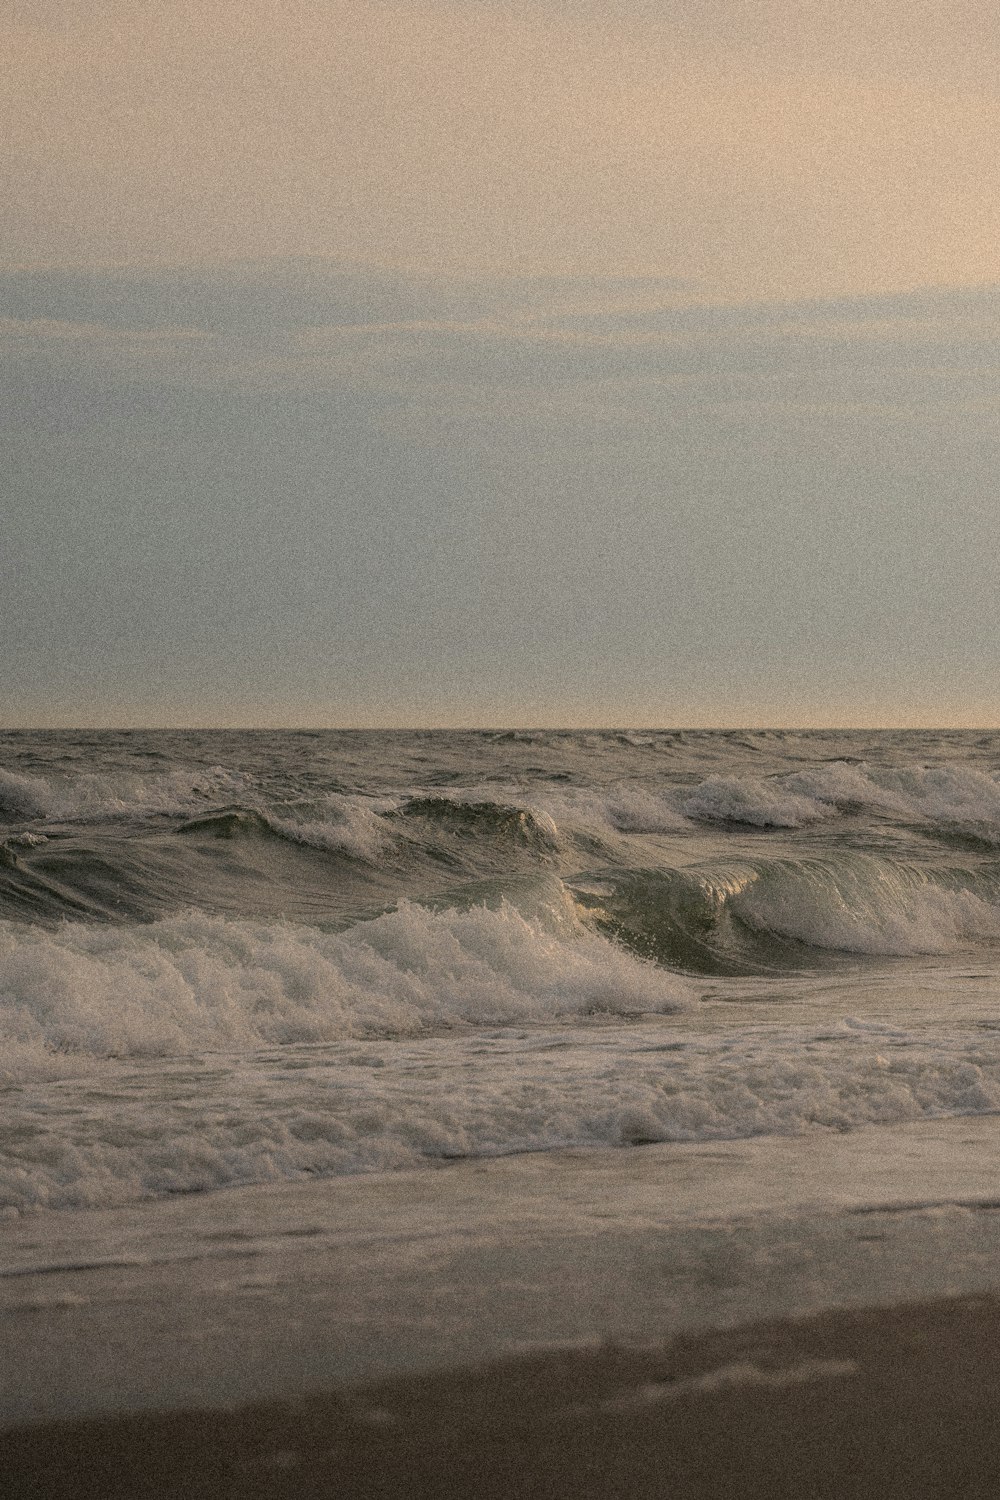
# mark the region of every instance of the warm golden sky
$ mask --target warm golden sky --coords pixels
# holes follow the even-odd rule
[[[995,6],[983,0],[682,0],[516,0],[385,0],[238,0],[8,0],[0,6],[0,158],[5,204],[0,252],[6,264],[317,254],[436,266],[535,271],[648,271],[690,279],[709,295],[734,298],[826,296],[991,280],[996,270],[1000,160],[1000,33]]]

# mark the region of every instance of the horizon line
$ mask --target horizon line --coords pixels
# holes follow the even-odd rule
[[[812,725],[804,724],[645,724],[636,720],[611,724],[437,724],[429,725],[407,724],[378,725],[348,724],[283,725],[279,724],[162,724],[110,725],[81,724],[0,726],[0,733],[400,733],[496,733],[513,732],[536,733],[610,733],[635,732],[658,733],[909,733],[1000,733],[1000,725],[894,724],[865,725],[861,724]]]

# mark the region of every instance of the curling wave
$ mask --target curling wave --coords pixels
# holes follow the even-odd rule
[[[633,949],[671,967],[692,972],[734,974],[809,967],[827,955],[887,957],[943,953],[1000,941],[1000,872],[992,865],[973,874],[965,870],[930,870],[868,855],[845,852],[829,857],[761,859],[669,870],[622,872],[579,891],[581,900],[593,908],[598,922]]]

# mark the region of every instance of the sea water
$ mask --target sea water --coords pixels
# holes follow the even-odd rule
[[[46,1215],[263,1184],[437,1167],[453,1161],[580,1148],[617,1153],[648,1145],[782,1137],[797,1144],[805,1171],[818,1136],[998,1111],[1000,1102],[1000,734],[903,732],[107,732],[9,732],[0,737],[0,1213]]]

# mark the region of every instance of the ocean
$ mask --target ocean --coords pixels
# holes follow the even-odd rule
[[[806,1160],[816,1135],[1000,1109],[1000,734],[903,732],[156,732],[6,732],[0,747],[0,1211],[43,1214],[279,1181],[439,1166],[449,1161],[578,1147],[614,1152],[649,1144],[793,1136]]]

